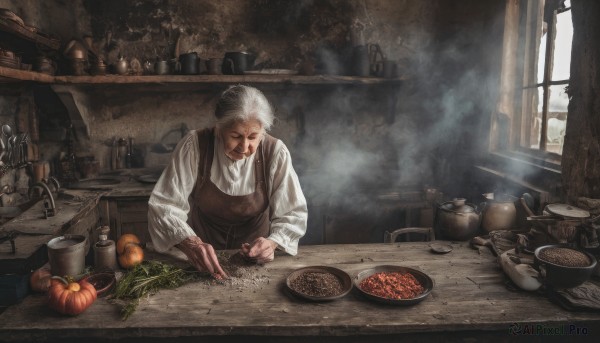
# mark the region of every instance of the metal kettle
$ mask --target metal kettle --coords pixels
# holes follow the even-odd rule
[[[128,74],[129,70],[129,64],[127,60],[122,56],[119,56],[118,60],[113,64],[113,69],[115,73],[120,75],[124,75]]]
[[[456,198],[451,201],[446,202],[440,205],[437,210],[435,224],[439,233],[440,233],[443,238],[457,240],[467,240],[475,236],[479,230],[480,220],[480,213],[475,205],[466,203],[466,199],[462,198]]]

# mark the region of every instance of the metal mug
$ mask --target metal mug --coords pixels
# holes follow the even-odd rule
[[[352,75],[357,76],[364,77],[368,77],[370,74],[370,66],[368,46],[364,45],[360,45],[353,48],[352,59]]]
[[[170,69],[169,62],[165,60],[159,60],[161,61],[156,61],[154,64],[154,73],[158,75],[165,75],[170,74]]]
[[[182,54],[179,56],[180,70],[181,74],[188,75],[195,75],[199,73],[198,66],[198,56],[196,52],[191,52],[189,53]]]
[[[222,64],[223,60],[219,58],[212,58],[207,61],[207,70],[208,74],[214,75],[218,75],[222,74]]]
[[[245,71],[249,70],[253,67],[254,61],[254,56],[249,53],[245,52],[226,52],[222,63],[222,73],[226,75],[244,75]]]

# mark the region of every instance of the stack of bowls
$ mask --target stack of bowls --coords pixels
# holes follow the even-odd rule
[[[18,56],[13,52],[8,50],[0,49],[0,66],[12,68],[16,69],[20,69],[21,68],[21,64],[20,57]]]

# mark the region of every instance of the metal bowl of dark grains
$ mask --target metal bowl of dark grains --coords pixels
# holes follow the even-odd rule
[[[352,288],[352,281],[350,276],[345,272],[337,268],[326,266],[311,266],[298,269],[289,274],[286,280],[287,289],[293,294],[304,299],[312,301],[331,301],[342,297],[349,293]]]
[[[534,267],[539,270],[545,285],[554,288],[572,288],[580,285],[589,279],[597,264],[596,258],[592,255],[584,251],[578,250],[565,245],[547,245],[538,247],[534,252]]]

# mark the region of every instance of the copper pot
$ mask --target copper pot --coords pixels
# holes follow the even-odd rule
[[[71,60],[87,60],[87,50],[83,45],[82,43],[76,40],[71,40],[67,45],[64,51],[64,56]]]
[[[97,61],[97,63],[93,64],[90,71],[92,75],[98,76],[97,75],[103,76],[101,75],[106,75],[108,68],[108,67],[101,58]]]
[[[51,59],[44,56],[38,56],[34,61],[34,70],[38,72],[44,73],[50,75],[54,75],[56,71],[57,67],[57,64]]]

